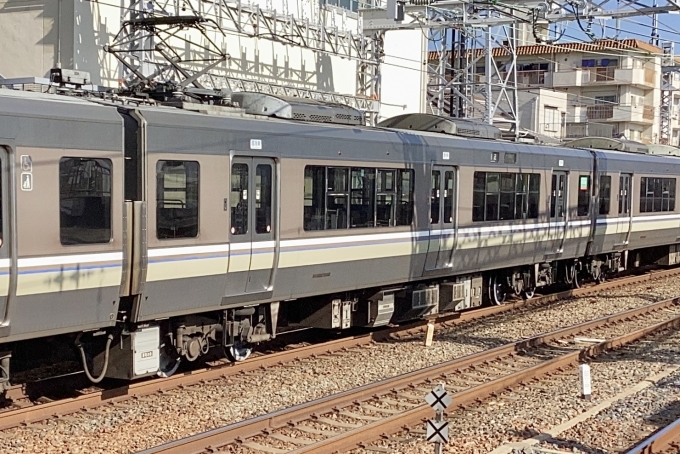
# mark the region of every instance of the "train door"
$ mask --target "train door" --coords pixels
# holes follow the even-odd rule
[[[8,302],[10,286],[10,277],[12,269],[10,257],[11,257],[11,235],[12,231],[10,227],[10,206],[12,200],[10,190],[11,187],[10,182],[11,168],[8,150],[0,145],[0,325],[7,326],[9,322],[8,315]],[[29,156],[22,156],[22,170],[21,177],[22,190],[28,191],[32,190],[32,163]],[[0,328],[0,337],[5,330]]]
[[[552,252],[560,254],[563,250],[565,235],[567,229],[568,185],[567,172],[557,171],[552,173],[550,208],[550,224],[549,229],[552,242]]]
[[[621,173],[619,180],[618,213],[619,218],[617,224],[617,236],[615,246],[622,246],[628,244],[632,221],[632,216],[631,209],[632,205],[631,201],[633,176],[630,174]]]
[[[276,209],[276,165],[273,159],[265,158],[235,157],[232,162],[230,184],[230,255],[227,279],[227,296],[248,293],[271,292],[276,252],[276,230],[274,224]]]
[[[456,214],[455,203],[455,168],[448,166],[433,166],[430,188],[430,228],[426,266],[426,271],[442,269],[451,267],[453,250],[455,245],[455,231],[454,227]]]

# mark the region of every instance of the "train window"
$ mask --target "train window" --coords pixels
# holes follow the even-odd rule
[[[111,183],[112,162],[108,159],[62,158],[59,165],[60,179],[60,240],[63,245],[102,243],[108,243],[111,239]]]
[[[327,189],[326,194],[327,200],[326,223],[326,229],[344,229],[348,228],[348,205],[349,199],[348,195],[349,189],[349,168],[339,168],[329,167],[327,170]]]
[[[440,171],[432,171],[431,178],[431,185],[430,206],[431,210],[430,217],[430,223],[435,224],[439,223],[440,205],[440,181],[441,175]]]
[[[397,187],[396,174],[396,170],[382,170],[378,170],[376,185],[376,226],[390,226],[395,225],[396,197]]]
[[[158,161],[156,166],[157,176],[156,232],[159,239],[185,238],[197,237],[198,233],[198,205],[199,163],[194,161]]]
[[[375,227],[375,185],[376,173],[375,169],[367,168],[352,168],[351,173],[351,193],[350,216],[350,227],[356,228]]]
[[[579,175],[578,193],[578,197],[577,216],[589,216],[590,200],[590,176],[586,175]]]
[[[453,171],[446,171],[444,178],[444,217],[443,222],[448,223],[453,223],[453,212],[454,190],[454,175]]]
[[[676,178],[660,178],[642,177],[640,188],[640,212],[666,212],[675,210],[675,196]]]
[[[231,189],[230,202],[231,214],[230,218],[232,235],[242,235],[248,233],[248,211],[249,213],[248,200],[249,170],[247,163],[236,163],[232,165],[231,178]]]
[[[304,229],[308,231],[314,230],[393,226],[411,225],[413,217],[413,188],[414,174],[413,170],[400,170],[365,168],[343,168],[316,166],[306,166],[304,185]]]
[[[257,234],[267,233],[271,233],[272,219],[272,166],[267,164],[261,164],[256,166],[255,195],[255,212],[256,216],[255,223],[255,229]]]
[[[599,215],[608,215],[610,212],[611,190],[611,176],[600,175],[599,192]]]
[[[397,172],[399,180],[397,184],[397,197],[398,201],[396,217],[396,225],[411,225],[413,217],[413,202],[414,180],[414,170],[401,170]]]
[[[321,166],[306,166],[304,177],[304,229],[308,231],[324,229],[325,193],[325,167]]]
[[[540,183],[540,174],[532,174],[500,173],[475,172],[473,187],[473,221],[513,220],[526,219],[533,219],[538,217],[538,210]]]
[[[621,174],[619,182],[619,214],[629,214],[630,210],[631,196],[631,190],[630,186],[632,179],[632,175],[628,174]]]

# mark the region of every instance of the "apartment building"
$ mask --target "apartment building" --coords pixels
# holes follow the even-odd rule
[[[566,140],[590,135],[622,137],[645,143],[658,143],[660,131],[661,75],[662,49],[640,40],[626,39],[622,40],[604,40],[592,43],[541,44],[518,46],[517,51],[517,70],[519,94],[519,115],[521,128]],[[680,136],[680,91],[674,91],[671,120],[671,144],[678,145]],[[493,55],[500,67],[506,64],[507,56],[501,49],[496,49]],[[485,81],[483,59],[475,70],[474,79],[479,82]],[[679,78],[674,74],[672,88],[680,87]],[[566,95],[566,102],[556,92]],[[536,106],[541,106],[542,112],[536,112]],[[536,98],[536,102],[528,102],[532,97]],[[525,109],[531,109],[530,115]]]

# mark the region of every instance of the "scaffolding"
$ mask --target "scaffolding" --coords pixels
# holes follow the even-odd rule
[[[594,20],[618,20],[629,17],[651,16],[680,9],[675,0],[656,1],[647,7],[642,1],[600,0],[525,1],[507,0],[502,3],[470,0],[398,0],[388,2],[388,10],[376,8],[364,11],[364,29],[376,32],[391,30],[421,29],[429,31],[431,37],[427,58],[428,82],[427,91],[428,107],[432,113],[483,120],[489,124],[504,123],[508,124],[506,136],[517,139],[519,135],[519,120],[517,114],[517,34],[520,26],[529,27],[536,44],[553,44],[559,36],[550,37],[551,24],[577,21],[583,32],[593,40],[591,28]],[[451,32],[452,40],[447,49],[446,32]],[[395,14],[391,9],[397,9],[400,14]]]

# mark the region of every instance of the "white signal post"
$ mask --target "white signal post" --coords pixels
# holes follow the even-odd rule
[[[426,428],[426,432],[427,441],[435,444],[435,454],[442,454],[442,445],[448,443],[449,439],[448,432],[448,423],[444,418],[444,411],[452,402],[452,397],[444,388],[444,384],[438,384],[431,392],[426,395],[425,400],[436,412],[435,419],[427,421]]]

